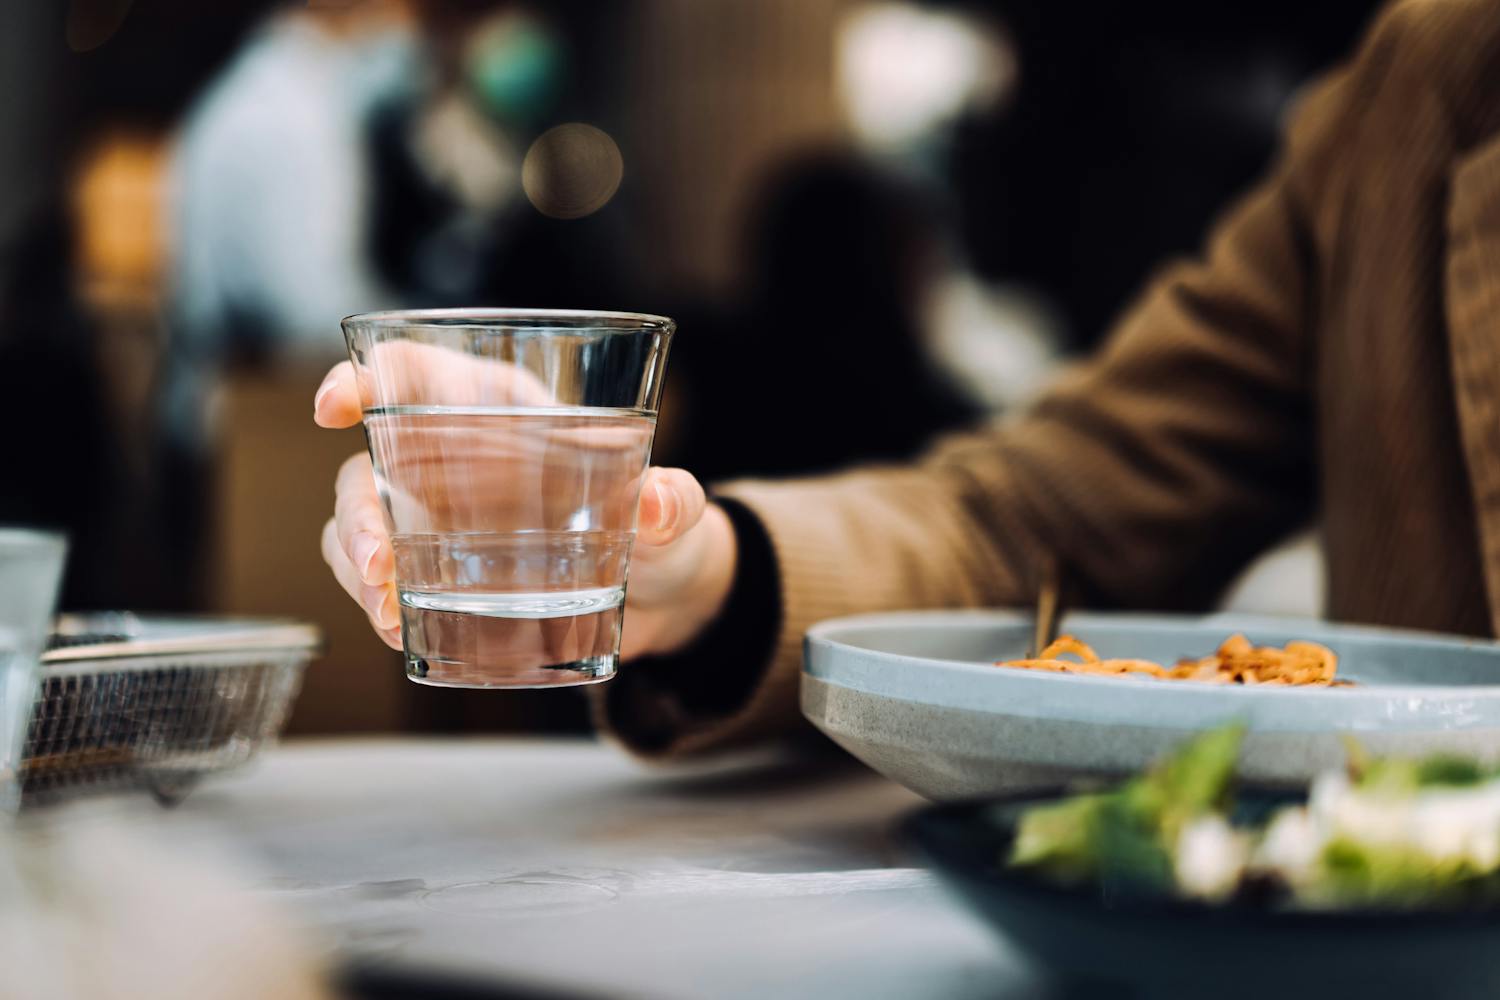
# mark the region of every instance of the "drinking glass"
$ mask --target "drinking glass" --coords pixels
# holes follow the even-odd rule
[[[27,529],[0,527],[0,817],[14,812],[20,801],[20,774],[25,741],[34,710],[40,656],[49,631],[66,554],[66,541],[61,535]]]
[[[355,315],[342,323],[356,377],[375,478],[392,541],[407,675],[420,683],[453,687],[548,687],[599,682],[614,675],[641,481],[649,460],[673,321],[662,317],[629,313],[513,310],[421,310]]]

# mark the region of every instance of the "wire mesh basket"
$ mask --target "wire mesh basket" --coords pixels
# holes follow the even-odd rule
[[[60,617],[42,664],[38,696],[24,751],[21,773],[23,804],[33,805],[96,792],[135,788],[146,789],[165,805],[180,801],[202,777],[241,765],[280,733],[300,686],[303,670],[322,642],[316,627],[288,622],[226,619],[167,619],[114,613]]]

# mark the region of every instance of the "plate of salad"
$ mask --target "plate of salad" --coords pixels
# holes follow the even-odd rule
[[[908,820],[908,836],[943,879],[1050,978],[1070,988],[1104,996],[1326,997],[1492,997],[1500,995],[1500,770],[1470,757],[1438,754],[1417,758],[1374,757],[1350,740],[1346,765],[1319,775],[1301,795],[1237,789],[1234,775],[1246,728],[1236,723],[1199,734],[1123,783],[1086,791],[1055,791],[930,807]]]

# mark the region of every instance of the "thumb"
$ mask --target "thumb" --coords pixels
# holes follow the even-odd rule
[[[644,545],[663,546],[671,543],[698,524],[704,513],[707,503],[704,489],[692,474],[680,469],[652,468],[647,471],[642,489],[638,513],[638,541]]]

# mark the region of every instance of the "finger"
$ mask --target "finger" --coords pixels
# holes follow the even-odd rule
[[[365,585],[361,591],[359,601],[377,632],[399,629],[400,620],[398,599],[394,582],[377,586]]]
[[[370,351],[364,385],[350,362],[342,362],[332,368],[314,395],[314,419],[321,427],[344,428],[358,424],[367,405],[427,405],[441,402],[449,405],[536,406],[556,405],[556,397],[533,372],[512,363],[477,357],[436,345],[399,341],[379,344]]]
[[[535,373],[517,364],[476,356],[450,347],[395,339],[376,345],[368,352],[365,367],[367,397],[360,394],[351,370],[351,382],[362,405],[434,405],[539,406],[556,405],[557,399]]]
[[[332,368],[314,395],[314,420],[320,426],[331,428],[346,428],[359,423],[362,413],[361,399],[353,366],[345,360]]]
[[[373,628],[379,633],[399,628],[399,606],[394,584],[389,582],[373,586],[363,582],[356,568],[338,539],[335,520],[330,519],[325,525],[322,535],[321,546],[324,559],[328,563],[341,587],[360,605],[370,619]]]
[[[335,518],[339,542],[364,584],[379,585],[389,583],[394,574],[394,558],[368,454],[359,453],[346,460],[336,478]]]
[[[683,535],[701,520],[707,503],[703,488],[691,474],[681,469],[652,468],[648,471],[643,485],[639,510],[638,539],[642,544],[657,546],[667,545]]]
[[[324,525],[321,535],[320,545],[323,558],[330,568],[337,582],[351,598],[359,602],[360,590],[364,585],[339,541],[335,519],[331,518]]]

